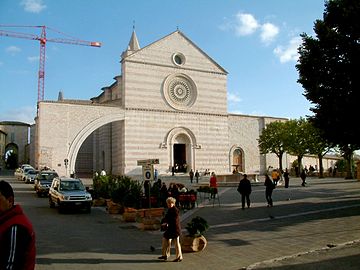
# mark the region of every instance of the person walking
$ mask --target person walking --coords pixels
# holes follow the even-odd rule
[[[272,179],[275,185],[277,185],[278,181],[280,180],[280,176],[278,171],[275,169],[274,169],[271,174]]]
[[[264,184],[266,188],[265,191],[265,196],[268,204],[267,207],[272,207],[273,205],[272,197],[272,193],[273,191],[276,186],[274,182],[272,181],[268,175],[266,175]]]
[[[217,187],[217,180],[216,175],[213,171],[211,174],[209,186],[210,186],[210,198],[213,199],[215,198],[218,191],[217,189],[218,185]]]
[[[200,175],[198,171],[199,170],[196,170],[195,175],[196,183],[198,183]]]
[[[242,204],[242,208],[244,211],[245,207],[245,199],[246,201],[247,207],[250,208],[250,195],[252,190],[250,181],[247,177],[247,174],[244,174],[243,177],[244,178],[240,180],[237,190],[241,195]]]
[[[288,188],[289,186],[289,173],[287,168],[286,167],[284,174],[283,173],[285,184],[285,188]]]
[[[20,205],[14,205],[14,193],[12,187],[8,182],[1,180],[0,183],[0,269],[10,269],[33,270],[35,267],[36,249],[35,244],[35,233],[31,223],[24,213]]]
[[[190,182],[193,183],[193,181],[194,173],[192,169],[191,169],[189,173],[190,178]]]
[[[176,199],[172,197],[168,197],[166,201],[168,209],[163,220],[161,221],[162,225],[167,224],[162,240],[162,256],[158,257],[158,259],[166,261],[170,256],[171,243],[173,239],[175,241],[175,245],[176,259],[173,260],[173,262],[181,262],[183,259],[181,247],[179,237],[180,239],[181,229],[179,214],[179,210],[175,207]]]
[[[304,187],[305,187],[306,181],[306,173],[304,169],[303,169],[300,175],[300,177],[302,180],[302,184],[300,184]]]
[[[285,187],[287,190],[289,187],[289,173],[287,168],[286,167],[284,174],[283,173],[285,184],[284,188]],[[290,200],[290,192],[288,192],[288,199],[286,200]]]

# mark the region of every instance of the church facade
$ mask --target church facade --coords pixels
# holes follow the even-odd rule
[[[191,169],[201,172],[208,170],[221,174],[231,173],[234,169],[239,172],[264,174],[269,166],[278,167],[278,160],[274,154],[260,155],[257,139],[268,122],[288,120],[282,118],[229,114],[227,110],[227,71],[217,63],[181,32],[178,30],[141,49],[135,31],[132,34],[128,47],[121,55],[121,74],[115,77],[112,85],[102,88],[102,93],[89,101],[69,100],[61,98],[57,101],[43,101],[39,103],[38,115],[36,119],[35,162],[37,167],[47,166],[58,170],[60,174],[83,173],[105,170],[109,173],[135,175],[141,174],[141,167],[137,165],[137,160],[152,159],[160,159],[156,167],[160,173],[170,173],[173,166],[180,171],[187,172]],[[284,167],[288,167],[295,158],[287,155],[284,159]]]

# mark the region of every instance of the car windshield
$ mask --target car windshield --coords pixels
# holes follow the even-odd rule
[[[58,176],[57,173],[41,173],[39,176],[39,180],[49,180],[49,181]]]
[[[27,174],[31,175],[35,175],[39,172],[35,171],[31,170],[30,172],[29,170]]]
[[[60,190],[64,191],[81,190],[85,190],[85,188],[81,182],[79,181],[61,181],[60,188]]]

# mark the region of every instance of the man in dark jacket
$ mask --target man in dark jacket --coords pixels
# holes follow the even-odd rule
[[[243,178],[239,183],[237,190],[241,195],[242,203],[242,209],[245,209],[245,198],[246,200],[247,206],[249,209],[250,205],[250,195],[252,190],[251,189],[251,184],[245,173],[243,177]]]
[[[35,259],[36,255],[35,244],[35,234],[31,223],[24,213],[19,205],[14,205],[14,193],[11,185],[7,182],[2,180],[0,183],[0,255],[0,269],[3,270],[33,270],[35,267]]]

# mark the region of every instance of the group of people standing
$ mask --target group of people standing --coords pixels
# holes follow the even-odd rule
[[[267,173],[265,176],[264,187],[265,185],[265,196],[267,203],[267,207],[272,207],[273,205],[272,194],[277,185],[280,180],[280,174],[277,170],[273,170],[271,173],[271,178]],[[240,193],[241,197],[241,203],[242,209],[245,209],[245,202],[247,206],[249,209],[250,207],[251,202],[250,199],[250,195],[252,191],[251,187],[251,183],[246,174],[244,174],[242,179],[240,181],[237,190]],[[287,168],[283,174],[284,181],[285,183],[284,187],[287,188],[289,187],[289,181],[290,179],[288,170]],[[304,185],[304,179],[302,185]],[[305,179],[306,178],[306,174],[304,178]]]

